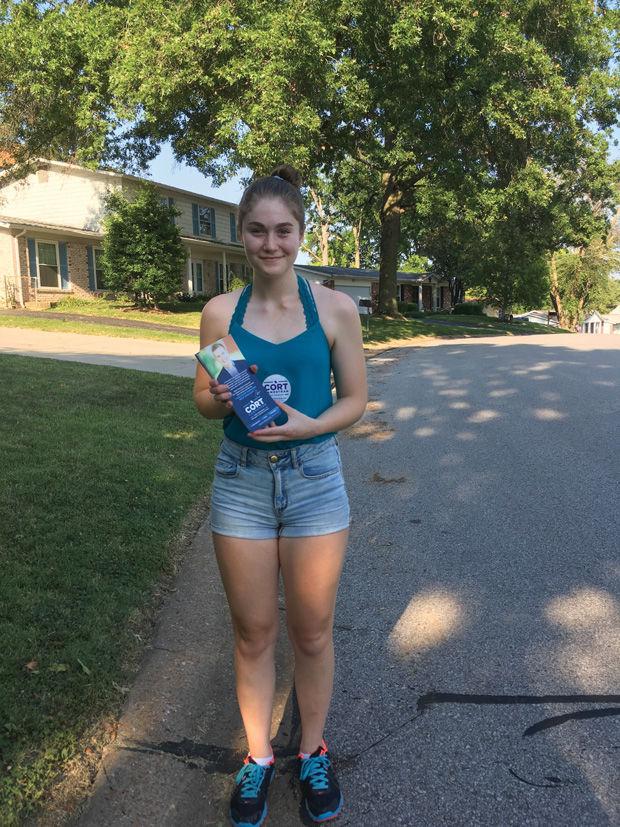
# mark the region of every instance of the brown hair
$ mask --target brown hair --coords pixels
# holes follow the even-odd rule
[[[263,198],[279,198],[284,201],[299,224],[300,231],[303,235],[305,224],[305,211],[300,189],[302,181],[300,173],[293,167],[287,164],[283,164],[276,167],[269,176],[258,178],[251,182],[244,192],[238,208],[238,231],[241,235],[244,219],[255,202]]]

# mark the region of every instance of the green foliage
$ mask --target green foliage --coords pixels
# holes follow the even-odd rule
[[[229,279],[228,284],[228,292],[231,292],[235,290],[242,289],[246,286],[248,282],[240,276],[234,273]]]
[[[581,322],[593,309],[605,314],[619,303],[620,289],[617,281],[610,277],[620,266],[620,255],[609,244],[598,237],[594,237],[587,246],[574,251],[562,250],[555,256],[555,264],[557,271],[557,282],[563,319],[562,323],[570,327]]]
[[[484,315],[483,305],[478,303],[470,302],[465,302],[467,303],[456,304],[453,309],[454,314],[469,315],[475,315],[479,316]]]
[[[399,300],[397,307],[400,314],[410,317],[421,316],[424,314],[420,311],[419,311],[417,302],[401,302]]]
[[[173,216],[180,214],[177,210],[161,202],[157,187],[146,183],[138,191],[135,198],[130,201],[121,192],[112,192],[106,198],[106,207],[104,249],[102,260],[106,284],[111,289],[134,293],[141,302],[147,305],[156,305],[178,290],[187,253],[181,241],[179,229],[173,222]]]

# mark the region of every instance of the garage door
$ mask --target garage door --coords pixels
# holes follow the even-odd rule
[[[335,290],[345,293],[353,298],[357,304],[359,298],[367,299],[371,298],[371,290],[370,286],[344,285],[335,285]]]

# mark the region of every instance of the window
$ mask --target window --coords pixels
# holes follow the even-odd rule
[[[43,242],[38,241],[37,246],[38,276],[40,287],[45,287],[60,288],[60,272],[57,247],[55,243]]]
[[[102,259],[103,253],[103,249],[99,248],[95,248],[93,251],[94,255],[94,264],[95,286],[98,290],[106,289],[103,271]]]
[[[199,207],[199,231],[200,235],[206,235],[214,237],[215,233],[213,209],[209,207]]]
[[[191,262],[192,280],[192,288],[193,292],[198,293],[203,293],[203,267],[202,262]]]
[[[174,207],[174,199],[171,197],[162,196],[160,199],[161,205],[168,207]],[[176,224],[176,216],[172,216],[171,219],[173,224]]]
[[[235,212],[230,212],[229,216],[230,222],[230,234],[231,242],[237,242],[237,221]]]
[[[226,289],[224,273],[224,267],[222,262],[216,261],[216,272],[217,290],[219,294],[224,293]]]

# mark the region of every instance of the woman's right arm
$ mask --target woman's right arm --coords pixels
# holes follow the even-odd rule
[[[232,405],[230,401],[231,395],[226,385],[219,384],[213,380],[199,362],[197,365],[193,393],[194,402],[199,412],[208,419],[221,419],[231,413]],[[223,294],[215,297],[206,304],[202,312],[200,330],[200,349],[227,335],[228,324],[230,313],[229,302],[229,294]]]

